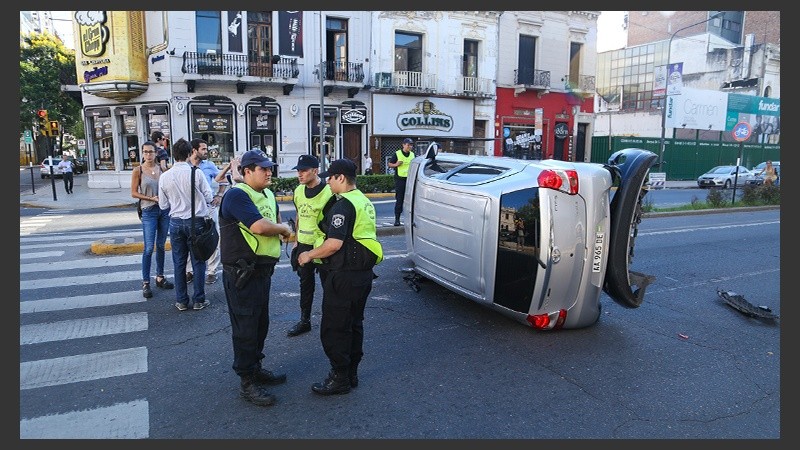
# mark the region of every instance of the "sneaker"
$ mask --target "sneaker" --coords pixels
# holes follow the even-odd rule
[[[209,273],[206,278],[205,284],[209,285],[213,284],[217,281],[217,277],[216,273]]]
[[[399,220],[398,220],[394,222],[394,226],[400,226],[401,224]]]
[[[193,273],[191,272],[187,272],[186,275],[186,282],[189,283],[193,281]]]
[[[157,276],[156,281],[156,286],[160,288],[167,289],[172,289],[174,288],[174,284],[162,276],[160,280]]]
[[[210,301],[206,300],[206,301],[194,303],[193,309],[196,310],[200,310],[208,306],[210,306]]]
[[[188,305],[183,303],[177,302],[176,301],[175,306],[179,311],[184,311],[188,310]]]
[[[151,298],[153,295],[149,282],[145,282],[147,283],[143,283],[142,293],[144,298]]]

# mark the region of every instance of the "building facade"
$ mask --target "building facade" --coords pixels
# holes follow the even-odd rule
[[[171,143],[179,138],[208,140],[211,160],[220,166],[248,149],[260,148],[276,162],[275,176],[295,176],[291,168],[301,154],[352,159],[363,174],[365,154],[371,155],[374,173],[386,173],[386,162],[406,136],[414,138],[419,154],[434,140],[447,152],[584,160],[589,158],[592,126],[597,11],[321,11],[232,11],[73,11],[76,67],[83,102],[90,188],[125,187],[139,162],[141,146],[154,131],[162,131]]]

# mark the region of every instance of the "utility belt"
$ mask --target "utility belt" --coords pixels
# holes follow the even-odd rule
[[[269,276],[274,272],[275,263],[261,264],[252,263],[240,258],[235,265],[227,264],[223,264],[223,272],[228,276],[232,277],[235,281],[235,287],[238,289],[242,289],[250,279],[253,276]]]

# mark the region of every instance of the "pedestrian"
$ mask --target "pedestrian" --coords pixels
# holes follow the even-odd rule
[[[516,249],[521,250],[519,249],[524,249],[524,242],[525,236],[524,221],[518,218],[514,220],[516,240]]]
[[[67,194],[72,194],[73,188],[73,163],[68,159],[68,155],[65,153],[61,153],[62,160],[58,163],[57,167],[61,169],[61,171],[65,188]]]
[[[240,164],[240,157],[233,157],[231,161],[220,170],[215,179],[219,184],[225,186],[226,190],[238,183],[243,181],[239,168]]]
[[[330,188],[325,181],[319,177],[319,160],[312,155],[301,155],[298,159],[297,165],[291,169],[297,170],[298,184],[293,193],[293,202],[297,213],[295,226],[297,238],[292,253],[292,259],[296,259],[298,254],[318,246],[324,241],[325,235],[319,227],[319,223],[323,217],[323,210],[333,196]],[[310,264],[300,267],[295,264],[300,283],[300,321],[287,331],[287,336],[291,337],[299,335],[311,330],[310,318],[316,283],[315,278],[315,271],[319,274],[321,285],[325,283],[326,271],[320,266],[321,260],[315,260],[315,264]]]
[[[155,162],[156,146],[152,141],[148,141],[141,145],[142,160],[140,165],[132,171],[131,182],[131,196],[141,201],[141,219],[144,243],[142,257],[142,277],[143,283],[142,292],[145,299],[153,296],[150,284],[150,278],[152,259],[155,246],[156,266],[156,286],[165,289],[173,289],[175,285],[164,277],[165,259],[165,245],[169,229],[169,209],[163,209],[159,208],[158,186],[162,171],[160,166]]]
[[[763,182],[764,186],[772,186],[777,178],[777,173],[775,168],[771,160],[767,160],[765,167],[758,174],[764,176],[764,180]]]
[[[365,305],[372,288],[374,273],[372,268],[383,260],[383,249],[377,238],[375,209],[372,203],[356,186],[356,165],[348,159],[339,159],[332,162],[327,171],[319,174],[322,179],[326,177],[331,190],[338,199],[326,214],[326,238],[320,246],[298,254],[298,263],[303,267],[315,259],[321,259],[328,272],[323,287],[322,314],[320,329],[320,337],[324,351],[332,368],[323,382],[312,384],[312,391],[321,395],[345,394],[358,385],[357,369],[363,357],[363,325]]]
[[[209,206],[209,215],[213,220],[218,232],[219,228],[218,217],[219,211],[218,207],[228,183],[224,185],[215,180],[220,171],[213,162],[209,160],[208,143],[202,139],[194,139],[191,141],[192,153],[189,159],[190,163],[200,169],[206,177],[213,194],[215,193]],[[209,286],[217,281],[217,269],[220,263],[219,242],[217,248],[207,261],[205,283]],[[193,273],[187,270],[187,282],[193,281]]]
[[[192,167],[187,161],[192,151],[190,143],[181,137],[171,148],[175,162],[171,169],[163,173],[159,181],[158,190],[159,205],[161,209],[169,210],[170,222],[169,231],[176,289],[176,300],[175,307],[180,311],[186,311],[189,307],[189,298],[186,277],[187,255],[191,255],[191,264],[194,272],[192,300],[194,310],[200,310],[210,305],[210,301],[206,299],[204,284],[206,265],[205,260],[198,260],[191,250],[190,242],[192,229],[198,234],[202,231],[205,219],[209,214],[208,204],[212,199],[211,189],[205,176],[195,173],[194,186],[191,182]],[[191,203],[192,190],[195,190],[195,203]],[[194,206],[195,218],[192,222],[192,210]]]
[[[156,130],[151,133],[151,141],[155,143],[157,152],[156,157],[156,161],[162,169],[162,171],[166,171],[168,168],[169,154],[166,148],[168,143],[168,139],[163,132]]]
[[[263,368],[264,348],[269,326],[269,300],[272,274],[281,254],[281,237],[288,240],[292,235],[291,226],[281,223],[278,204],[273,193],[268,187],[271,183],[273,164],[261,150],[250,150],[241,157],[243,180],[227,191],[222,201],[220,213],[220,236],[223,271],[222,280],[230,317],[233,348],[233,369],[240,378],[240,395],[248,401],[260,406],[268,406],[275,403],[275,396],[267,392],[263,386],[280,384],[286,381],[286,374],[277,374]]]
[[[372,167],[373,163],[372,159],[369,154],[369,152],[365,152],[364,155],[364,174],[367,175],[372,175],[373,171]]]
[[[414,141],[410,138],[405,138],[402,143],[402,148],[394,153],[388,161],[388,167],[395,169],[394,179],[395,183],[395,205],[394,209],[395,217],[394,226],[401,226],[400,219],[403,209],[403,204],[405,196],[407,176],[410,163],[415,156],[412,150]]]

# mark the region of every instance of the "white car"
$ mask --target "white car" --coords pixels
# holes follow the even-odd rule
[[[545,160],[524,160],[502,157],[441,153],[431,144],[426,155],[416,157],[410,164],[403,207],[406,245],[413,267],[406,269],[412,276],[430,279],[448,289],[538,330],[586,327],[600,318],[600,297],[602,290],[623,307],[636,308],[642,303],[646,288],[655,278],[631,270],[634,242],[641,218],[645,179],[656,158],[655,153],[639,149],[625,149],[612,154],[607,164]]]
[[[40,165],[40,175],[42,179],[47,178],[51,176],[50,166],[52,165],[52,173],[56,178],[64,176],[63,175],[61,170],[58,166],[61,160],[60,158],[53,158],[49,156],[43,160]]]

